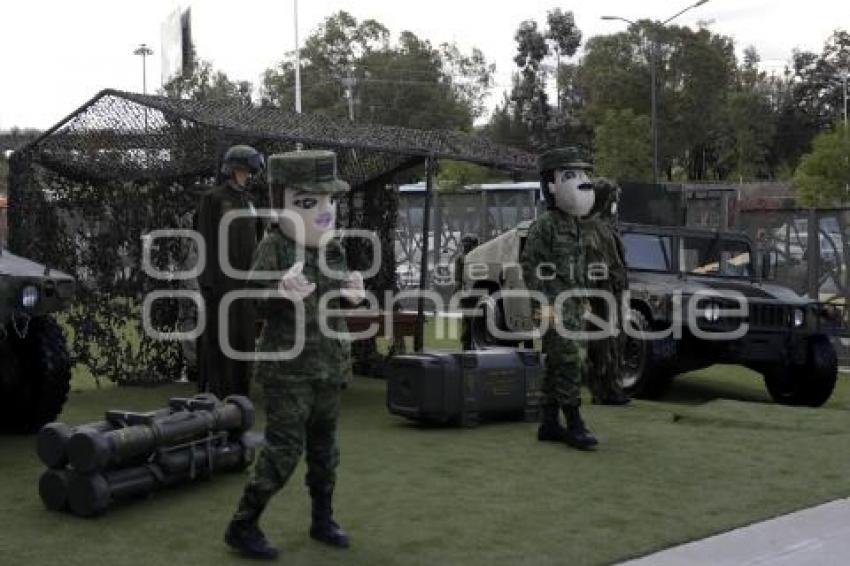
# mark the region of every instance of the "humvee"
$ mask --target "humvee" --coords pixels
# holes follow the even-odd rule
[[[34,432],[46,423],[55,419],[67,398],[71,375],[71,363],[62,330],[51,314],[69,306],[75,295],[75,279],[69,275],[21,257],[0,248],[0,430],[11,432]]]
[[[830,336],[839,331],[841,314],[831,307],[800,296],[788,288],[770,282],[775,271],[775,254],[764,253],[756,259],[750,239],[742,233],[705,229],[633,224],[621,224],[628,269],[630,292],[627,304],[621,309],[631,330],[624,341],[623,389],[634,396],[653,398],[662,395],[675,375],[719,363],[744,365],[763,375],[768,392],[776,402],[792,405],[820,406],[828,400],[836,384],[837,358]],[[463,289],[471,293],[463,299],[467,343],[463,347],[472,349],[529,344],[535,324],[533,300],[517,292],[501,295],[497,292],[525,290],[519,259],[531,221],[527,221],[473,250],[464,258]],[[732,339],[713,339],[737,329],[744,333]],[[683,320],[688,312],[694,313],[692,325]],[[511,332],[508,340],[501,332]],[[498,329],[497,337],[489,329]]]

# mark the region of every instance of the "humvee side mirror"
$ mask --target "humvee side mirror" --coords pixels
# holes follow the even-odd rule
[[[774,280],[776,276],[777,258],[778,260],[777,252],[773,251],[765,251],[761,253],[761,278],[764,280]]]

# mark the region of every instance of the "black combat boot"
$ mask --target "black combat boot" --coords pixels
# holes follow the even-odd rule
[[[567,437],[567,430],[559,423],[559,416],[560,410],[558,405],[545,405],[542,409],[542,416],[537,435],[539,441],[544,441],[565,442]]]
[[[315,488],[311,486],[310,493],[312,500],[312,522],[309,533],[312,538],[328,545],[340,548],[349,548],[349,539],[347,534],[332,518],[333,511],[332,506],[333,487]]]
[[[252,509],[247,506],[243,497],[236,515],[228,526],[224,537],[226,544],[246,557],[256,559],[273,560],[278,557],[278,550],[270,544],[257,524],[263,509]]]
[[[572,447],[584,450],[588,450],[596,446],[598,443],[597,439],[587,429],[580,415],[578,406],[564,407],[564,412],[567,424],[567,428],[564,441]]]

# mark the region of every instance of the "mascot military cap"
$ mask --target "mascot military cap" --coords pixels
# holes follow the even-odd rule
[[[543,172],[558,169],[591,169],[592,165],[586,160],[582,152],[576,147],[565,147],[547,151],[538,157],[538,171]]]
[[[309,150],[307,151],[296,151],[277,154],[272,155],[269,160],[268,179],[270,184],[278,184],[308,192],[321,193],[340,193],[349,191],[349,184],[337,177],[336,156],[335,152],[324,150]]]
[[[229,175],[233,172],[233,167],[242,167],[248,170],[253,174],[259,173],[265,166],[263,155],[254,148],[247,145],[236,145],[229,148],[223,156],[222,174]]]

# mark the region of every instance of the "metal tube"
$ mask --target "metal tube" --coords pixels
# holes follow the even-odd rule
[[[295,53],[295,110],[299,115],[301,112],[301,91],[300,68],[300,52],[298,24],[298,0],[294,0]]]
[[[117,465],[125,465],[145,458],[157,449],[182,443],[201,438],[213,431],[238,431],[243,432],[252,426],[254,418],[253,406],[247,398],[232,395],[222,404],[211,410],[179,411],[169,415],[153,419],[151,423],[134,425],[103,433],[88,429],[82,429],[74,433],[67,444],[67,456],[72,466],[79,472],[91,472],[105,469]]]
[[[659,160],[658,137],[657,110],[657,90],[656,68],[657,64],[656,57],[656,43],[654,37],[650,42],[650,71],[651,93],[651,131],[653,151],[653,184],[657,185],[659,181]]]
[[[421,252],[419,294],[417,301],[417,313],[416,326],[414,336],[414,351],[421,352],[424,347],[424,297],[422,293],[428,286],[428,263],[429,248],[430,214],[431,200],[433,188],[433,179],[434,161],[433,157],[429,157],[426,161],[426,188],[425,199],[423,205],[423,226],[422,231],[423,239]]]

